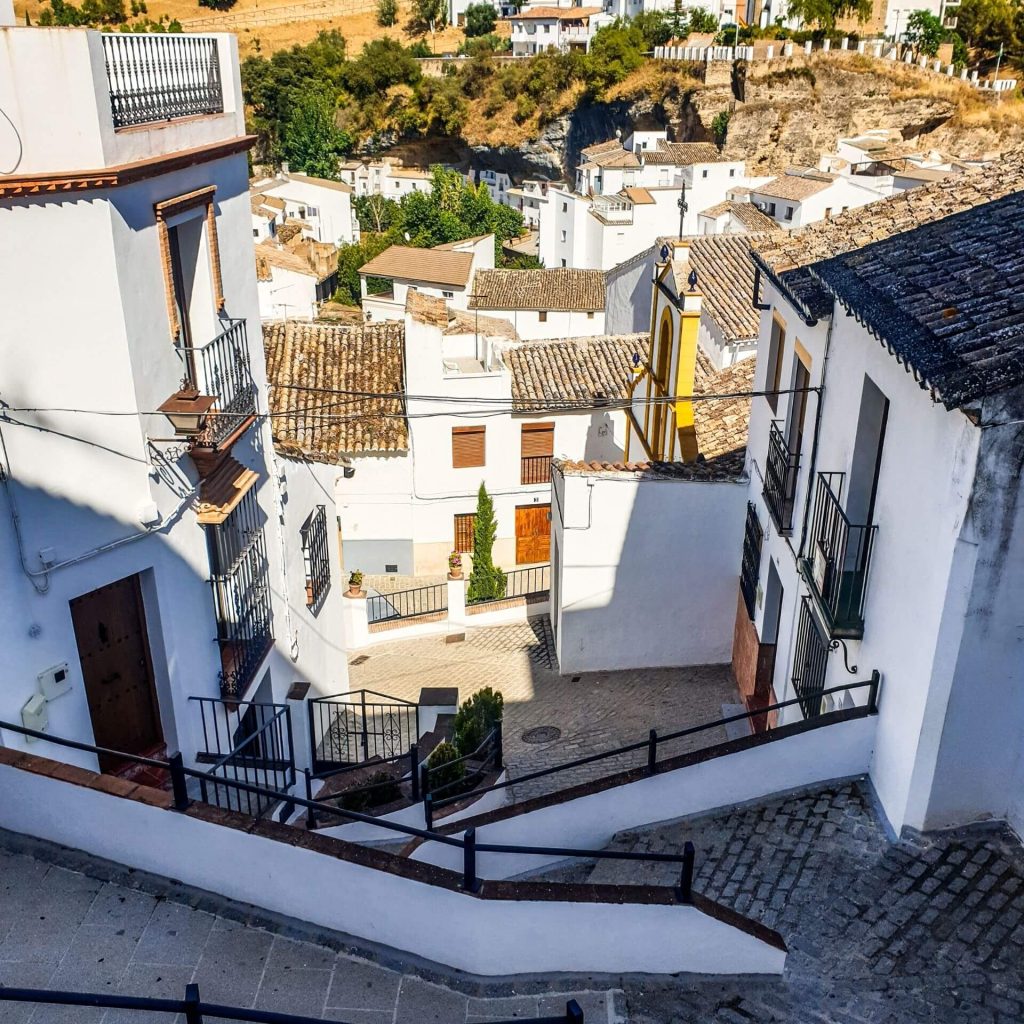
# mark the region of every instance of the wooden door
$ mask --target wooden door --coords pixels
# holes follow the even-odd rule
[[[516,564],[526,564],[548,562],[550,558],[550,504],[537,505],[516,506]]]
[[[128,753],[143,754],[159,747],[163,740],[158,710],[139,579],[136,574],[72,600],[70,606],[96,745]],[[108,755],[99,755],[101,771],[113,771],[126,763]]]

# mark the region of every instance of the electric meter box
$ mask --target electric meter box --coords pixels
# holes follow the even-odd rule
[[[40,692],[46,700],[52,700],[70,691],[71,687],[69,668],[67,663],[62,663],[51,667],[39,674],[37,678]]]
[[[34,694],[23,706],[21,710],[22,725],[26,728],[44,732],[48,724],[48,701],[40,694]],[[34,742],[38,738],[29,736],[25,738],[29,742]]]

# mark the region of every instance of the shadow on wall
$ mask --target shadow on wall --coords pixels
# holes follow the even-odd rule
[[[584,444],[584,461],[607,461],[612,462],[619,461],[623,455],[623,448],[615,442],[613,421],[608,411],[602,412],[594,411],[591,416]]]

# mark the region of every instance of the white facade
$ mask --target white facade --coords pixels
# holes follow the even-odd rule
[[[494,202],[514,207],[514,203],[510,201],[508,194],[513,184],[511,177],[505,172],[492,169],[481,169],[475,173],[476,184],[482,184],[486,187],[491,198]]]
[[[432,175],[428,168],[407,167],[389,158],[371,161],[349,161],[340,165],[339,173],[340,181],[352,187],[355,196],[379,195],[399,202],[404,195],[415,191],[430,192],[432,184]]]
[[[329,242],[335,245],[348,244],[359,240],[359,227],[351,203],[352,189],[350,185],[283,171],[278,179],[253,183],[252,189],[256,192],[281,198],[286,204],[285,217],[303,221],[307,226],[307,235],[321,242]]]
[[[884,180],[861,175],[855,176],[845,176],[839,175],[823,188],[800,198],[786,198],[790,193],[784,184],[781,190],[775,190],[771,183],[752,188],[750,199],[759,209],[778,223],[780,227],[797,228],[822,220],[827,220],[849,209],[857,208],[879,200],[889,194]],[[785,175],[775,181],[784,183],[795,175]]]
[[[557,310],[543,311],[531,309],[488,309],[480,308],[481,315],[506,319],[512,324],[521,339],[535,340],[606,335],[604,310]]]
[[[543,212],[547,207],[548,190],[552,183],[545,180],[525,180],[522,185],[508,188],[505,193],[507,205],[517,210],[522,214],[525,226],[532,230],[538,230]]]
[[[11,406],[65,411],[8,414],[0,423],[4,452],[0,562],[0,632],[6,653],[5,681],[0,686],[0,719],[21,723],[23,706],[42,689],[39,674],[64,665],[69,689],[44,704],[50,732],[95,743],[100,720],[86,687],[90,666],[114,658],[107,684],[138,668],[118,664],[110,646],[130,618],[101,623],[98,638],[75,631],[76,600],[135,576],[141,601],[139,642],[148,654],[160,743],[191,762],[202,743],[194,696],[220,698],[219,623],[210,584],[209,529],[197,522],[197,503],[209,499],[181,439],[167,441],[173,427],[157,409],[179,386],[189,359],[173,338],[160,216],[178,251],[188,309],[177,312],[190,331],[199,385],[213,390],[206,356],[225,348],[248,362],[257,408],[265,408],[265,378],[253,264],[244,121],[234,37],[213,36],[223,79],[224,112],[115,131],[101,36],[96,32],[21,28],[0,31],[0,106],[13,118],[24,147],[17,175],[5,178],[0,196],[0,277],[5,283],[4,317],[0,321],[0,363],[19,372],[5,381],[4,400]],[[257,497],[274,638],[262,659],[237,681],[244,697],[257,689],[279,702],[295,679],[310,680],[314,694],[347,690],[347,665],[335,645],[323,642],[338,615],[339,586],[315,616],[307,610],[299,528],[317,497],[302,482],[303,471],[274,466],[267,420],[258,417],[231,445],[230,457],[257,476],[251,493]],[[75,270],[61,283],[62,302],[46,300],[38,269],[52,252],[73,253]],[[65,180],[68,192],[17,193],[17,182],[47,175]],[[34,753],[95,767],[95,758],[41,742],[31,743]],[[0,145],[0,163],[14,167],[5,139]],[[17,748],[27,741],[9,732],[0,741]],[[173,158],[184,149],[194,153],[184,167]],[[97,181],[97,169],[110,168],[111,181]],[[292,486],[292,501],[282,502],[282,487]],[[68,102],[53,104],[54,90]]]
[[[574,49],[589,51],[591,41],[598,30],[615,20],[598,6],[568,5],[539,3],[522,9],[512,17],[511,43],[513,56],[531,56],[552,48],[565,52]]]

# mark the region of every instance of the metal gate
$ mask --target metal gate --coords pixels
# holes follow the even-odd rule
[[[419,737],[418,708],[416,704],[370,690],[360,690],[342,694],[312,699],[308,703],[312,773],[315,777],[343,767],[377,758],[388,759],[406,754]]]

